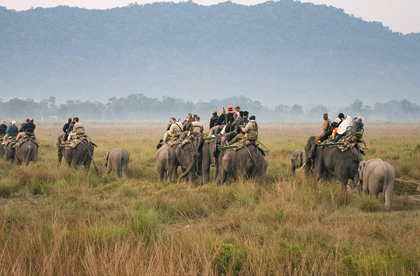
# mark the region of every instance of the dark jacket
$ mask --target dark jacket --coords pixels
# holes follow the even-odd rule
[[[74,124],[74,122],[71,122],[68,129],[67,134],[70,134],[72,132]]]
[[[17,136],[18,134],[18,127],[15,125],[10,125],[8,129],[8,136]]]
[[[221,114],[218,119],[217,123],[214,125],[223,125],[225,124],[225,120],[226,116],[223,114]]]
[[[214,126],[215,126],[219,118],[220,117],[216,115],[212,115],[214,116],[210,119],[210,129]]]
[[[70,123],[66,123],[63,127],[63,129],[62,129],[64,133],[67,133],[67,131],[70,125]]]
[[[0,127],[0,135],[5,134],[6,134],[7,129],[7,125],[5,124],[1,124]]]
[[[192,127],[192,123],[194,120],[194,118],[190,118],[190,119],[184,121],[183,125],[184,127],[183,131],[189,131],[193,129],[191,129]]]
[[[241,117],[243,118],[240,118],[237,122],[235,126],[235,132],[238,134],[242,133],[242,131],[240,127],[241,126],[243,126],[247,124],[248,123],[248,119],[245,117]]]
[[[26,123],[25,129],[25,133],[32,133],[33,135],[36,126],[35,125],[35,124],[31,122],[27,122],[29,123]]]

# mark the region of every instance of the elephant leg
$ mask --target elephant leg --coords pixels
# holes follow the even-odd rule
[[[126,178],[127,164],[123,164],[125,165],[122,165],[122,177],[125,178]]]
[[[385,203],[385,208],[386,210],[390,210],[391,198],[392,190],[393,189],[388,186],[388,188],[387,186],[384,193]]]

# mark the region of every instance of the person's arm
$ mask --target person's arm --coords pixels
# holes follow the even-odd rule
[[[322,128],[325,132],[328,128],[328,121],[326,120],[324,120],[324,123]]]

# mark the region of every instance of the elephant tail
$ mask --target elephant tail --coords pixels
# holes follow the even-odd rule
[[[195,166],[195,165],[197,158],[197,154],[194,154],[189,165],[189,166],[183,174],[179,176],[178,180],[178,184],[181,180],[181,179],[187,176]]]
[[[33,145],[32,143],[28,143],[28,153],[25,160],[25,163],[28,164],[30,160],[30,156],[32,155],[34,150]]]

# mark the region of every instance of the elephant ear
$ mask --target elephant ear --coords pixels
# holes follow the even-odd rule
[[[298,161],[299,166],[302,166],[303,164],[303,151],[299,152],[297,161]]]
[[[109,155],[110,151],[106,151],[105,154],[105,160],[108,161],[109,157]]]
[[[316,142],[313,142],[309,150],[307,155],[307,159],[313,159],[315,157],[316,153],[317,146]]]

